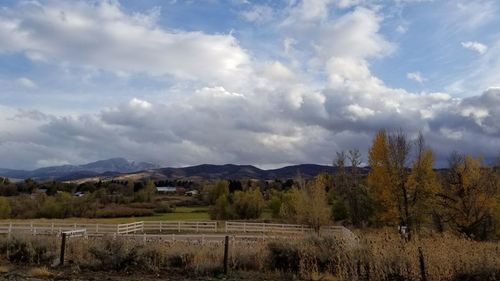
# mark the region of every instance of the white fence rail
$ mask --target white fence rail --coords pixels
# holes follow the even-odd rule
[[[67,237],[78,237],[87,236],[87,234],[86,229],[76,229],[78,230],[74,230],[66,231],[62,232],[62,233],[67,235]]]
[[[140,221],[142,222],[136,222],[125,224],[121,224],[117,225],[117,229],[116,233],[119,234],[128,234],[132,233],[143,232],[144,230],[144,222]]]
[[[205,221],[144,221],[144,231],[147,232],[179,232],[183,231],[202,232],[217,232],[217,222]]]
[[[308,233],[313,232],[313,229],[305,225],[289,224],[256,223],[242,222],[233,222],[225,221],[225,232],[228,233],[234,232],[253,233],[272,233],[291,234]],[[330,233],[351,236],[354,234],[350,230],[342,226],[323,226],[320,231],[323,233]]]
[[[69,223],[25,222],[0,222],[0,234],[22,233],[31,234],[59,234],[63,232],[79,230],[85,230],[87,235],[97,235],[114,234],[118,235],[139,234],[156,234],[180,232],[203,233],[215,233],[219,232],[232,233],[250,233],[273,234],[301,234],[313,232],[313,230],[305,225],[291,224],[258,223],[246,222],[234,222],[226,221],[223,225],[223,229],[218,229],[217,222],[211,221],[142,221],[133,223],[119,224],[91,224]],[[343,235],[348,237],[354,235],[351,231],[344,227],[340,226],[326,226],[321,228],[321,232],[333,233]]]
[[[225,221],[225,233],[234,232],[240,232],[249,233],[253,232],[264,233],[280,233],[289,234],[310,232],[312,230],[306,226],[302,225],[288,224],[282,224],[260,223],[238,222],[231,222]]]
[[[53,223],[31,222],[0,222],[0,233],[19,233],[42,234],[51,234],[80,229],[85,229],[88,234],[107,234],[118,233],[119,225],[113,224],[91,224],[69,223]]]
[[[85,229],[88,234],[121,234],[143,233],[179,232],[217,232],[217,222],[203,221],[142,221],[133,223],[119,224],[91,224],[69,223],[57,223],[35,222],[0,222],[0,234],[4,233],[18,233],[41,234],[59,234],[66,231],[81,229]]]

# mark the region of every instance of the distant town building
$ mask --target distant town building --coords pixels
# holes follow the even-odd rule
[[[193,196],[198,195],[199,191],[198,193],[198,190],[191,190],[186,192],[185,191],[185,195],[189,196]]]
[[[159,193],[175,193],[177,191],[176,187],[170,186],[160,186],[156,187],[156,192]]]

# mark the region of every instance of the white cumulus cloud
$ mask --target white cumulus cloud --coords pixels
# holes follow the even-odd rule
[[[419,83],[423,83],[426,79],[423,77],[421,73],[417,71],[418,72],[413,72],[407,73],[406,77],[411,80],[415,81]]]
[[[462,47],[476,52],[480,54],[484,54],[488,49],[489,48],[485,45],[481,43],[473,41],[468,41],[466,42],[461,42]]]
[[[22,78],[18,78],[16,81],[18,85],[28,89],[33,89],[37,88],[37,86],[35,82],[34,83],[31,79],[24,77],[20,77]]]
[[[196,31],[168,30],[154,24],[159,13],[158,8],[149,14],[129,14],[122,10],[118,2],[112,1],[84,2],[63,2],[51,1],[43,5],[33,2],[24,2],[12,9],[0,11],[0,52],[20,52],[34,60],[100,69],[117,73],[145,73],[153,75],[170,75],[179,79],[213,82],[235,83],[248,74],[249,55],[239,45],[237,40],[231,34],[208,34]]]

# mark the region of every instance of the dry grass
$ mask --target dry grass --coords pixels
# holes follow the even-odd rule
[[[389,231],[375,231],[358,234],[362,238],[356,243],[332,237],[313,237],[253,242],[231,242],[229,254],[229,267],[233,271],[280,273],[308,280],[345,280],[353,281],[376,280],[421,280],[423,272],[420,256],[421,251],[427,281],[500,280],[500,244],[493,242],[479,242],[446,234],[433,234],[415,238],[409,243],[396,234]],[[216,276],[222,272],[223,255],[224,249],[223,243],[198,243],[158,241],[145,241],[121,238],[115,239],[110,237],[90,239],[77,238],[68,240],[66,261],[93,270],[100,270],[157,272],[170,269],[191,274]],[[22,264],[26,263],[47,265],[50,259],[37,257],[58,257],[57,238],[45,238],[44,245],[53,245],[45,248],[36,245],[42,242],[33,237],[25,237],[23,241],[17,241],[16,247],[10,247],[10,257],[5,254],[6,245],[12,245],[9,241],[0,239],[0,258],[10,262]],[[33,257],[20,257],[18,254],[33,255]]]
[[[427,280],[498,280],[500,276],[500,244],[492,242],[479,242],[444,234],[436,234],[423,237],[417,237],[409,242],[402,239],[399,235],[388,232],[382,231],[364,234],[358,245],[351,246],[340,240],[333,240],[329,238],[305,240],[298,242],[298,250],[299,268],[298,272],[303,278],[310,279],[322,273],[328,273],[334,275],[340,280],[423,280],[423,273]]]
[[[53,275],[49,270],[47,267],[43,266],[41,267],[34,267],[29,269],[27,273],[27,274],[29,277],[46,279],[52,277]]]
[[[10,272],[11,269],[10,266],[4,265],[0,265],[0,274],[4,274]]]

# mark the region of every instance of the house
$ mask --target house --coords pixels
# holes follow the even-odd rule
[[[159,186],[157,187],[156,188],[156,192],[159,193],[175,193],[177,189],[175,188],[177,187],[169,186]]]
[[[191,190],[184,193],[186,194],[184,195],[189,196],[194,196],[199,194],[198,190]]]

